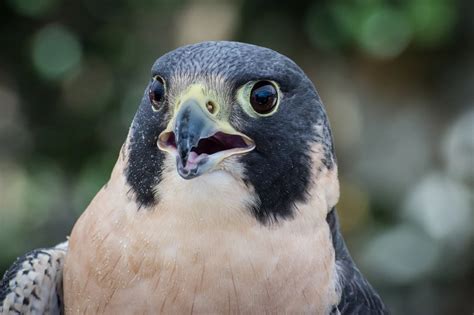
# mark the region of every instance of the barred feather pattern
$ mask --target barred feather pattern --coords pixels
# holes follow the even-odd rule
[[[64,242],[52,248],[36,249],[16,259],[13,265],[8,269],[0,282],[0,314],[63,314],[62,273],[65,258],[68,246],[68,242]]]

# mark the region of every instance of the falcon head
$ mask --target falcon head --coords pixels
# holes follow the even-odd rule
[[[328,212],[338,200],[337,168],[330,128],[324,108],[313,84],[299,67],[288,58],[270,49],[236,42],[205,42],[179,48],[162,56],[153,65],[150,79],[132,125],[125,148],[127,157],[126,178],[137,202],[143,207],[152,207],[160,203],[168,192],[182,190],[193,198],[197,194],[208,200],[219,197],[224,186],[231,193],[233,184],[237,195],[243,186],[249,197],[242,206],[247,212],[261,223],[294,217],[298,210],[298,204],[318,200]]]

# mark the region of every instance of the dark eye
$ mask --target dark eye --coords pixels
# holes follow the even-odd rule
[[[163,101],[165,93],[165,88],[163,79],[159,76],[154,76],[148,93],[149,94],[149,98],[153,108],[158,111],[160,103]]]
[[[276,88],[272,82],[266,81],[258,81],[253,87],[250,94],[250,102],[253,108],[257,113],[264,114],[268,113],[276,106],[278,98],[278,94]]]

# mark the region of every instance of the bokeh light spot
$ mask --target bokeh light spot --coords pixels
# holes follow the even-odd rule
[[[466,247],[471,238],[474,213],[471,209],[470,204],[470,195],[467,188],[460,183],[455,181],[441,173],[434,172],[425,176],[421,181],[411,188],[403,207],[404,215],[409,219],[415,222],[422,227],[424,231],[436,241],[446,243],[450,245],[450,251],[454,246],[461,247]]]
[[[409,15],[413,26],[416,43],[421,46],[429,47],[438,45],[448,38],[454,28],[456,17],[456,1],[433,0],[429,1],[407,1]]]
[[[407,224],[402,224],[387,231],[374,238],[368,245],[362,256],[361,262],[366,266],[365,270],[370,270],[374,277],[385,279],[386,281],[398,284],[406,284],[424,276],[434,270],[438,261],[440,254],[440,250],[436,243],[426,235],[411,226]]]
[[[179,46],[192,43],[209,40],[224,40],[232,36],[235,29],[237,20],[236,11],[232,2],[190,2],[178,15],[175,29],[176,33],[176,41]]]
[[[454,178],[460,180],[473,187],[474,187],[474,105],[471,109],[461,115],[454,123],[443,137],[442,148],[443,157],[449,174]]]
[[[400,11],[387,7],[385,8],[380,8],[372,11],[362,24],[360,37],[358,38],[360,47],[371,56],[382,59],[386,59],[395,57],[402,53],[409,43],[411,38],[411,28],[407,18]]]
[[[38,32],[35,36],[33,42],[32,56],[34,66],[41,77],[48,79],[59,79],[75,68],[80,64],[82,53],[80,44],[75,35],[60,25],[49,25]]]

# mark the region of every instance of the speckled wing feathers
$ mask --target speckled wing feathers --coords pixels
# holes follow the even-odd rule
[[[62,274],[64,259],[67,251],[68,243],[64,242],[52,248],[38,249],[29,252],[23,256],[19,257],[7,271],[0,282],[0,314],[63,314],[62,295]]]

